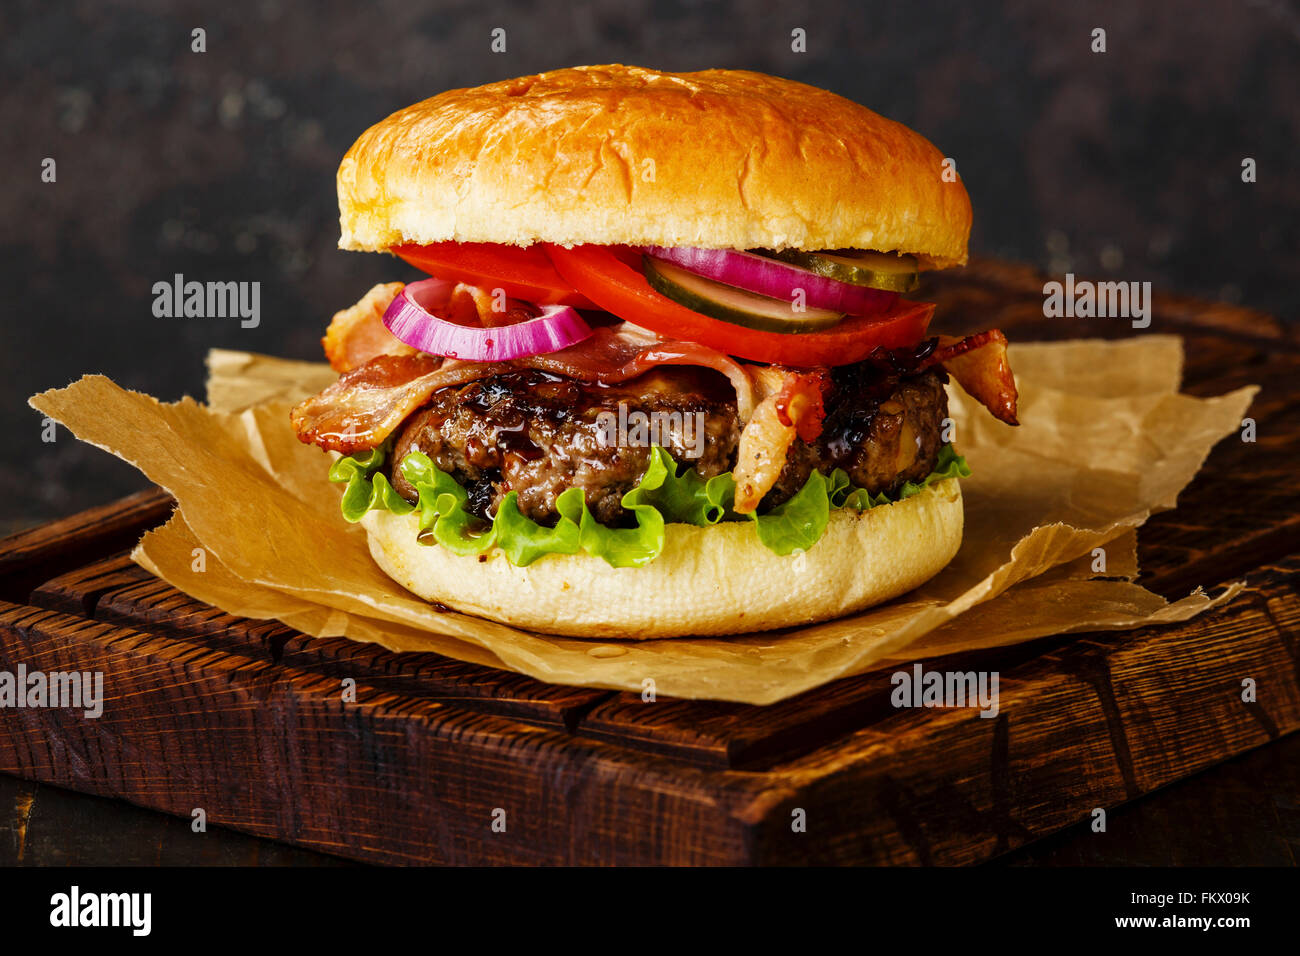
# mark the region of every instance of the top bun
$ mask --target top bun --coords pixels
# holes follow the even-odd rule
[[[944,181],[943,155],[922,135],[839,96],[808,85],[755,72],[719,70],[677,74],[613,65],[569,68],[442,94],[395,113],[365,132],[348,151],[337,174],[343,249],[380,251],[402,243],[464,242],[652,245],[816,250],[852,248],[916,254],[925,268],[964,264],[972,210],[961,180]]]

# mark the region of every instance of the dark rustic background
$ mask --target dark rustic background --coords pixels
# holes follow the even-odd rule
[[[201,393],[204,353],[213,345],[315,358],[324,322],[374,282],[407,274],[390,259],[337,251],[333,177],[340,156],[360,131],[399,107],[440,91],[566,65],[622,61],[667,69],[756,68],[829,88],[917,128],[956,160],[976,206],[975,252],[1035,262],[1045,269],[1152,281],[1156,288],[1245,303],[1296,319],[1291,278],[1300,262],[1300,185],[1294,160],[1300,121],[1300,7],[1284,2],[983,4],[971,10],[940,2],[746,3],[605,1],[567,4],[508,2],[231,3],[11,3],[0,8],[0,125],[7,134],[0,167],[5,335],[0,349],[0,424],[7,441],[0,467],[0,533],[74,511],[143,486],[136,472],[67,437],[45,445],[27,395],[94,370],[166,399]],[[245,330],[234,319],[154,319],[151,285],[178,272],[197,280],[259,280],[262,284],[262,326]],[[507,53],[488,51],[493,27],[507,30]],[[1107,53],[1089,51],[1094,27],[1107,29]],[[1257,159],[1258,182],[1241,182],[1241,160]],[[207,53],[190,52],[194,27],[207,30]],[[57,160],[57,183],[39,180],[44,157]],[[807,53],[790,51],[793,28],[807,30]]]

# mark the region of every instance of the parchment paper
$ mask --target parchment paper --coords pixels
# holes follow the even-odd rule
[[[337,488],[326,482],[327,456],[299,442],[287,423],[290,405],[334,380],[327,366],[226,351],[210,354],[209,406],[187,399],[167,405],[96,376],[33,397],[30,403],[88,441],[134,464],[178,499],[180,509],[167,525],[146,535],[133,555],[138,562],[183,591],[235,615],[278,619],[309,634],[376,642],[394,651],[427,651],[527,674],[548,682],[637,691],[652,677],[659,695],[765,704],[892,661],[1019,642],[1049,634],[1184,620],[1236,595],[1239,584],[1212,599],[1199,590],[1173,604],[1136,585],[1136,529],[1152,512],[1172,507],[1216,441],[1236,431],[1257,388],[1249,387],[1209,400],[1180,395],[1182,347],[1178,337],[1154,335],[1114,342],[1096,340],[1012,345],[1010,357],[1021,390],[1020,428],[999,424],[955,385],[948,386],[958,445],[974,472],[963,484],[967,528],[959,555],[935,579],[905,597],[858,615],[807,627],[726,638],[607,643],[540,635],[453,612],[439,612],[386,577],[369,557],[363,531],[339,517]],[[1105,549],[1105,572],[1095,572],[1095,547]]]

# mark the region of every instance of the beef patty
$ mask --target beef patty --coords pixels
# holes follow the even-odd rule
[[[611,442],[610,426],[618,422],[621,405],[624,424],[657,420],[658,434],[650,436],[681,464],[694,466],[704,479],[732,470],[736,462],[740,430],[734,392],[723,375],[691,367],[661,367],[626,383],[613,386],[588,385],[536,371],[513,372],[434,393],[430,403],[412,416],[398,434],[393,456],[392,483],[402,496],[414,502],[417,493],[395,467],[410,451],[420,450],[468,489],[470,511],[489,518],[509,491],[517,492],[520,511],[543,524],[556,518],[555,499],[569,487],[583,488],[588,507],[600,522],[616,526],[629,518],[619,501],[642,477],[649,461],[650,446]],[[760,510],[782,503],[802,488],[812,470],[845,469],[854,483],[876,493],[896,490],[904,481],[924,479],[935,467],[947,405],[942,369],[910,372],[889,361],[833,368],[822,433],[812,444],[796,438],[778,481],[764,498]]]

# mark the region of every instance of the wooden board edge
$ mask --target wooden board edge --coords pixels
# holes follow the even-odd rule
[[[754,861],[764,863],[968,864],[982,862],[1215,765],[1300,729],[1300,555],[1260,570],[1246,592],[1230,604],[1180,626],[1143,628],[1125,642],[1091,641],[1087,634],[1002,677],[1000,714],[987,721],[968,709],[906,710],[764,775],[766,787],[747,810]],[[804,810],[808,834],[815,824],[830,838],[812,842],[791,829],[793,813]],[[1241,700],[1246,677],[1260,690],[1254,703]],[[944,765],[936,766],[926,747],[945,745]],[[1182,657],[1182,671],[1164,666]],[[1036,733],[1036,750],[1022,747]],[[1047,755],[1036,763],[1027,753]],[[1080,707],[1079,689],[1089,695]]]
[[[342,701],[337,682],[287,667],[215,655],[159,637],[30,607],[0,605],[0,670],[21,660],[31,669],[100,671],[122,694],[98,721],[55,707],[0,711],[9,732],[0,736],[0,771],[66,788],[120,799],[186,819],[199,806],[213,824],[367,862],[477,865],[507,863],[737,864],[746,862],[745,824],[732,810],[747,802],[755,782],[742,775],[709,773],[532,725],[358,686],[355,703]],[[168,693],[176,693],[174,713],[164,723],[156,708]],[[493,831],[493,813],[506,811],[506,831]]]
[[[92,561],[133,547],[144,532],[163,523],[171,513],[175,503],[163,489],[153,488],[65,518],[16,533],[0,540],[0,599],[25,604],[32,589],[44,581]]]

